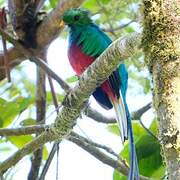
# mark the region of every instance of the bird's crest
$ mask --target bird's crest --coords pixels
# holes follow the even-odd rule
[[[63,21],[68,25],[86,25],[92,22],[91,18],[90,17],[90,12],[88,10],[81,8],[74,8],[70,9],[66,11],[65,12],[63,16]]]

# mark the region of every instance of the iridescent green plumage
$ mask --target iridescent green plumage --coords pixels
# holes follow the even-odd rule
[[[71,40],[76,41],[77,44],[80,45],[82,44],[83,52],[84,52],[88,55],[93,56],[99,56],[109,45],[112,42],[110,38],[100,30],[98,26],[93,23],[89,15],[89,11],[82,9],[71,9],[70,11],[66,11],[63,17],[63,19],[66,23],[66,24],[70,26],[71,28],[70,34]],[[101,35],[101,36],[99,35],[100,33]]]

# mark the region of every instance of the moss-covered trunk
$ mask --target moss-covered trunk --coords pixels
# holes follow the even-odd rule
[[[159,134],[166,163],[169,179],[173,180],[180,179],[180,0],[143,0],[144,8],[144,32],[143,45],[145,53],[146,58],[146,62],[149,68],[152,73],[154,89],[153,92],[154,101],[154,105],[156,110],[159,121]]]

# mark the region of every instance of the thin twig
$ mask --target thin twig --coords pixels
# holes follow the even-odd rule
[[[117,122],[115,118],[114,117],[110,118],[112,117],[108,118],[109,117],[105,116],[101,113],[89,106],[90,107],[86,108],[84,114],[85,112],[85,115],[89,117],[98,122],[103,123],[109,124],[110,123],[115,123]],[[150,103],[131,113],[131,119],[134,120],[139,120],[144,113],[148,111],[151,107],[151,103],[152,105],[151,101]]]
[[[59,104],[58,106],[58,101],[56,95],[56,94],[52,80],[50,76],[48,76],[49,86],[50,84],[51,93],[53,101],[53,103],[55,107],[57,114],[59,113],[59,107],[58,109]]]
[[[141,119],[140,118],[140,123],[142,127],[146,130],[148,134],[155,138],[155,139],[159,141],[158,137],[149,129],[145,126]]]
[[[119,27],[111,28],[102,28],[103,31],[108,32],[112,32],[120,30],[128,26],[132,23],[136,21],[134,20],[129,21],[128,23],[117,26]]]
[[[2,39],[2,43],[4,52],[4,64],[6,75],[9,83],[10,81],[11,83],[10,69],[8,62],[7,49],[6,41],[3,37]]]
[[[37,124],[43,123],[44,124],[45,124],[46,108],[46,76],[45,71],[38,66],[37,65],[37,69],[36,90],[36,120]],[[42,147],[36,150],[33,154],[31,158],[31,167],[28,176],[28,180],[36,180],[38,176],[42,160],[43,150],[43,145]],[[46,48],[41,54],[42,59],[44,59],[46,57],[47,53]],[[37,136],[40,134],[36,133],[36,137]]]
[[[46,174],[53,159],[55,153],[56,153],[58,146],[57,147],[57,142],[54,142],[53,147],[51,150],[50,154],[49,155],[48,159],[47,159],[42,171],[40,176],[38,180],[44,180]]]
[[[104,150],[110,154],[114,156],[118,159],[119,159],[119,155],[116,153],[110,148],[104,145],[97,143],[96,143],[91,140],[77,134],[78,133],[72,132],[71,133],[71,138],[81,139],[82,141],[88,144],[93,146]]]
[[[121,173],[126,176],[128,175],[129,170],[128,166],[125,161],[121,160],[116,160],[112,158],[105,154],[97,148],[96,147],[92,145],[87,143],[89,141],[84,141],[84,137],[83,137],[79,135],[78,134],[79,138],[74,138],[73,136],[69,136],[68,139],[69,140],[76,144],[80,147],[87,151],[88,152],[102,162],[112,167]],[[149,180],[151,179],[141,175],[140,178],[142,180]],[[70,134],[73,135],[74,133],[74,132]]]
[[[40,175],[40,176],[39,180],[44,180],[46,174],[52,161],[54,156],[57,150],[57,164],[56,162],[57,166],[56,169],[58,169],[58,163],[59,149],[59,145],[61,141],[59,141],[54,143],[49,155],[47,160],[46,161],[46,162]],[[57,114],[59,113],[58,102],[55,91],[54,86],[52,80],[50,76],[48,76],[48,79],[51,90],[51,94],[53,99],[53,101]],[[57,175],[56,173],[56,177],[58,177],[58,171],[56,171]],[[46,62],[48,61],[46,60],[45,60]]]
[[[143,114],[149,110],[149,108],[150,110],[152,106],[152,102],[149,102],[149,103],[137,110],[133,112],[132,111],[131,118],[134,120],[140,120]]]
[[[65,92],[69,92],[70,88],[70,86],[62,79],[49,67],[47,63],[45,63],[42,59],[35,57],[31,57],[30,60],[35,63],[39,66],[51,77],[57,81],[62,88],[63,90],[64,88]]]

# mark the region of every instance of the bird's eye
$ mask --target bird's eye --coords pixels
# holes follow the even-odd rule
[[[74,18],[75,21],[77,21],[81,18],[80,17],[79,15],[75,15]]]

